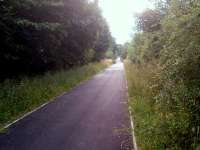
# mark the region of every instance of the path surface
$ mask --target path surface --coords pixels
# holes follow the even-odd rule
[[[127,110],[125,84],[124,71],[122,62],[113,65],[101,73],[98,74],[90,80],[85,82],[70,92],[65,94],[49,104],[21,120],[10,127],[7,133],[0,134],[0,150],[132,150],[132,136],[125,130],[129,125],[129,118]]]

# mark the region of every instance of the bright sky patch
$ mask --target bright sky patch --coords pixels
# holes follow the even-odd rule
[[[151,3],[147,0],[99,0],[99,5],[102,10],[103,15],[106,19],[110,27],[111,32],[114,38],[116,38],[117,43],[122,44],[130,40],[131,39],[131,35],[134,31],[134,29],[133,29],[135,21],[134,20],[134,14],[142,11],[146,9],[147,8],[151,8],[153,7]]]

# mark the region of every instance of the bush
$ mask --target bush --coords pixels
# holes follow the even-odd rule
[[[162,80],[161,76],[162,69],[154,64],[134,64],[126,61],[125,65],[127,78],[128,82],[130,101],[129,103],[133,112],[134,119],[135,125],[135,129],[136,137],[139,149],[143,150],[150,149],[192,149],[198,146],[198,138],[196,134],[196,131],[198,127],[194,127],[195,123],[197,125],[197,119],[193,118],[194,113],[188,111],[188,105],[184,105],[180,100],[183,94],[185,95],[190,93],[183,85],[179,85],[179,87],[175,88],[170,86],[169,87],[170,83],[163,85],[159,84]],[[169,96],[169,92],[174,94]]]
[[[142,149],[199,149],[200,141],[200,57],[200,33],[199,27],[200,23],[199,11],[200,9],[199,1],[192,1],[188,0],[182,1],[175,0],[167,1],[163,0],[156,9],[151,11],[157,13],[146,13],[150,10],[148,10],[140,14],[138,19],[139,21],[138,25],[140,30],[143,31],[136,34],[129,48],[129,57],[133,64],[126,65],[129,71],[132,67],[132,72],[128,78],[131,83],[130,87],[132,95],[136,95],[132,106],[135,113],[136,121],[136,129],[137,136],[143,141],[138,141],[139,145]],[[160,15],[159,19],[155,21],[158,11]],[[144,128],[148,131],[145,133],[143,132]]]

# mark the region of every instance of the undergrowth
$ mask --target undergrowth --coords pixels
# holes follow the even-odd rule
[[[182,90],[183,86],[180,85],[178,89],[168,89],[175,92],[174,97],[177,101],[172,103],[166,93],[163,89],[167,89],[168,85],[160,86],[161,78],[160,71],[159,67],[153,64],[144,64],[142,65],[138,64],[134,64],[130,62],[126,61],[125,64],[127,80],[128,80],[129,104],[131,108],[133,113],[135,129],[134,129],[136,137],[137,145],[140,150],[182,150],[193,149],[198,150],[199,147],[198,142],[198,138],[195,126],[191,127],[194,124],[192,118],[193,115],[188,111],[187,107],[178,101],[179,97],[180,94],[184,94]]]

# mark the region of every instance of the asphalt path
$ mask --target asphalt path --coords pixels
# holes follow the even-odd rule
[[[0,133],[0,150],[132,150],[132,140],[131,133],[128,129],[130,125],[126,94],[126,89],[123,63],[118,62],[95,76],[90,80],[83,83],[69,92],[61,96],[40,109],[32,113],[21,120],[10,126],[6,133]]]

